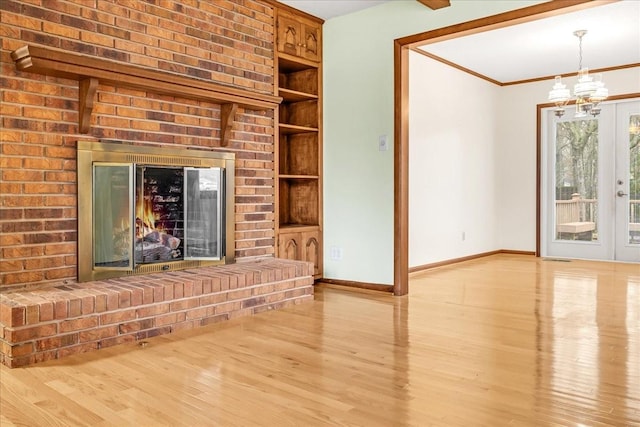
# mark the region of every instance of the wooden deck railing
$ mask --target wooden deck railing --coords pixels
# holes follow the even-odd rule
[[[593,230],[597,222],[597,199],[583,199],[577,194],[573,194],[571,200],[556,200],[556,230],[559,232],[568,231],[566,225],[582,223],[583,230],[586,223],[593,223]],[[632,231],[640,231],[640,200],[633,199],[629,201],[629,229]]]
[[[583,199],[577,194],[573,194],[571,200],[556,200],[556,224],[561,224],[577,222],[597,222],[597,200],[593,199]]]
[[[629,213],[630,223],[640,224],[640,200],[630,200]]]

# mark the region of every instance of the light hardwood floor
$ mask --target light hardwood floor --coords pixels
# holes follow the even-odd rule
[[[147,345],[120,346],[18,369],[0,368],[0,425],[7,426],[376,426],[640,426],[640,265],[634,264],[547,261],[523,255],[496,255],[412,275],[408,297],[318,285],[314,302],[194,330],[149,339]]]

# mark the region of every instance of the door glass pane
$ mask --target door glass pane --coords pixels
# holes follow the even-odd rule
[[[633,244],[640,244],[640,114],[631,114],[629,122],[629,163],[630,167],[629,176],[629,239],[628,243]]]
[[[557,240],[597,241],[598,237],[597,204],[598,172],[598,119],[585,119],[583,120],[565,121],[556,123],[555,187],[556,194],[555,201],[555,236]]]
[[[123,269],[123,267],[130,269],[133,265],[131,257],[132,237],[131,222],[133,217],[132,212],[132,168],[128,165],[94,165],[93,194],[94,238],[93,245],[94,267]]]
[[[221,168],[186,168],[185,191],[186,196],[185,249],[185,258],[196,258],[220,259],[222,252],[223,237],[221,231],[221,201],[222,197],[220,192],[222,177]]]

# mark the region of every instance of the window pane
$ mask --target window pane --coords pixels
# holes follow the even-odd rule
[[[598,121],[594,119],[559,122],[556,126],[555,188],[556,192],[555,214],[556,240],[571,240],[596,241],[598,237],[597,227],[598,147]]]
[[[629,176],[629,244],[640,244],[640,114],[634,114],[630,116],[629,125],[629,163],[630,167]]]

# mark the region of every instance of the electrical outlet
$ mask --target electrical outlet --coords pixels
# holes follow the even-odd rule
[[[466,239],[466,232],[463,231],[461,237],[462,241],[465,241]]]
[[[330,259],[333,261],[338,261],[342,259],[343,255],[343,248],[335,246],[331,246],[330,249]]]

